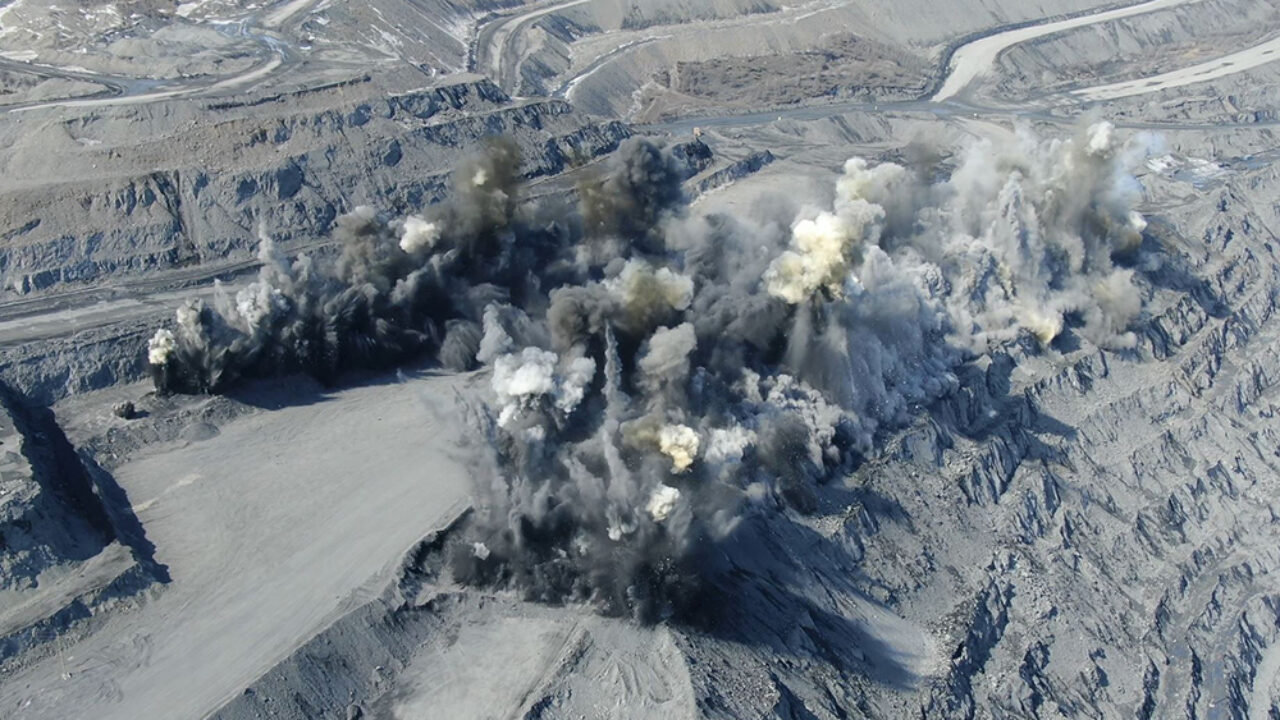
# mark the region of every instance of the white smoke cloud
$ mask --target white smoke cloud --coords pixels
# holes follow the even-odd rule
[[[684,386],[690,371],[690,356],[698,344],[693,324],[683,323],[673,328],[659,328],[650,336],[637,364],[641,376],[640,381],[655,400],[677,400],[684,394]]]
[[[593,379],[596,371],[596,364],[594,360],[588,357],[575,357],[569,361],[559,380],[558,390],[556,394],[556,407],[565,414],[571,413],[585,397],[586,389]]]
[[[700,443],[700,438],[697,432],[691,427],[681,424],[664,425],[660,430],[658,436],[659,450],[670,458],[672,462],[672,473],[679,474],[688,471],[695,461]]]
[[[551,395],[556,387],[554,373],[557,357],[554,353],[533,348],[526,348],[520,353],[501,356],[494,361],[491,385],[501,409],[498,420],[499,426],[505,426],[524,412],[532,411],[542,397]]]
[[[1105,346],[1130,346],[1134,338],[1124,331],[1140,311],[1141,299],[1129,273],[1114,273],[1112,255],[1135,250],[1147,222],[1134,208],[1142,193],[1131,172],[1144,157],[1143,147],[1125,148],[1109,123],[1095,123],[1071,139],[1042,141],[1024,130],[1011,147],[982,140],[964,151],[950,179],[932,188],[911,188],[912,178],[903,167],[888,162],[873,167],[860,158],[848,161],[838,182],[834,207],[793,224],[790,246],[771,263],[765,275],[767,291],[793,305],[807,302],[820,292],[833,299],[858,290],[864,259],[882,242],[886,216],[910,215],[909,236],[893,238],[896,245],[917,249],[919,257],[897,256],[877,262],[915,264],[912,272],[944,279],[944,287],[930,289],[929,300],[946,309],[958,344],[978,352],[1013,339],[1024,329],[1046,346],[1064,331],[1068,314],[1079,313],[1086,319],[1082,334]],[[902,203],[922,200],[923,205],[908,209]]]
[[[596,369],[595,361],[588,357],[574,357],[562,365],[556,353],[529,346],[519,353],[506,354],[495,359],[493,365],[491,387],[501,408],[498,418],[499,427],[505,427],[525,414],[540,410],[543,400],[549,400],[557,410],[566,415],[573,412],[584,397],[586,387],[594,377]]]
[[[757,437],[755,432],[741,426],[734,426],[727,428],[714,428],[709,431],[706,446],[703,452],[703,458],[705,462],[715,465],[734,465],[741,462],[747,449],[756,443]]]
[[[755,394],[761,397],[765,412],[776,412],[785,413],[803,423],[807,459],[817,467],[839,460],[839,450],[834,443],[840,424],[851,419],[856,420],[838,406],[831,404],[820,391],[790,375],[781,374],[757,380],[759,390]],[[859,444],[862,449],[870,449],[872,428],[864,432]],[[752,382],[750,376],[744,381]]]
[[[675,509],[680,497],[679,489],[665,485],[660,485],[650,496],[645,509],[655,522],[662,522],[668,519]]]
[[[176,342],[173,332],[166,328],[159,328],[148,342],[148,362],[154,366],[160,366],[168,362],[176,347]]]
[[[968,150],[944,190],[948,197],[941,207],[941,222],[925,231],[943,239],[944,259],[994,271],[964,274],[950,301],[960,340],[979,350],[1014,337],[1023,328],[1047,345],[1064,330],[1066,315],[1079,312],[1086,318],[1082,333],[1104,346],[1126,346],[1133,341],[1124,331],[1140,310],[1131,273],[1114,274],[1113,255],[1136,250],[1147,221],[1133,207],[1141,198],[1141,190],[1131,173],[1143,156],[1142,148],[1123,149],[1110,123],[1096,123],[1069,140],[1040,141],[1024,131],[1017,146],[996,148],[991,142],[981,143]],[[1097,294],[1100,282],[1105,288],[1104,297]]]
[[[236,293],[235,300],[235,310],[233,316],[240,321],[244,328],[251,332],[255,332],[261,328],[266,320],[287,306],[287,301],[280,291],[260,283],[254,283]]]
[[[666,267],[655,268],[643,260],[633,259],[627,261],[617,277],[607,281],[605,285],[627,308],[634,308],[638,311],[659,303],[670,309],[680,311],[687,309],[693,297],[693,280]]]
[[[409,215],[401,220],[399,224],[399,247],[405,252],[411,254],[423,254],[432,250],[441,237],[442,229],[437,223],[429,221],[417,215]]]
[[[1092,124],[1086,131],[1086,152],[1095,156],[1106,156],[1112,153],[1115,147],[1114,127],[1109,121]]]
[[[831,297],[840,297],[845,284],[850,278],[851,265],[857,262],[864,245],[878,241],[886,215],[885,204],[890,204],[904,189],[909,177],[905,169],[890,162],[872,167],[864,158],[852,158],[845,163],[842,176],[837,181],[834,209],[820,211],[815,218],[798,219],[792,227],[790,248],[775,259],[766,272],[765,279],[769,292],[791,304],[801,304],[821,290]]]

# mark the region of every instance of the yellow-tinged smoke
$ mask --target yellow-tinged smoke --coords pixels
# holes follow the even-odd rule
[[[791,304],[801,304],[820,291],[833,298],[840,297],[852,266],[858,262],[863,245],[877,241],[885,218],[882,195],[898,184],[905,176],[905,169],[889,163],[869,168],[864,158],[852,158],[844,164],[844,173],[837,182],[834,211],[821,211],[816,217],[802,219],[793,224],[790,247],[772,262],[765,274],[766,287],[771,294]]]
[[[693,428],[680,424],[664,425],[659,432],[658,439],[660,451],[672,459],[672,474],[686,473],[692,465],[696,457],[700,442],[699,436]]]

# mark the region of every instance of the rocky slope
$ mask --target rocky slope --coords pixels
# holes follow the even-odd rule
[[[383,514],[410,490],[423,493],[422,527],[398,507],[398,544],[450,519],[395,561],[402,544],[343,562],[377,569],[309,599],[314,622],[257,655],[262,664],[204,703],[219,719],[416,716],[814,718],[1264,718],[1280,716],[1280,390],[1280,213],[1271,65],[1225,79],[1101,104],[1106,115],[1140,126],[1182,124],[1149,141],[1144,212],[1151,221],[1133,267],[1145,297],[1136,348],[1107,351],[1068,331],[1047,348],[1023,342],[959,369],[960,388],[881,436],[859,467],[817,489],[808,512],[775,506],[754,514],[713,560],[710,587],[693,613],[649,626],[455,584],[445,561],[471,520],[461,506],[437,507],[411,477],[379,496]],[[276,414],[286,404],[312,424],[383,442],[382,419],[394,399],[403,418],[419,410],[388,377],[355,401],[289,381],[230,400],[144,396],[144,339],[190,293],[207,297],[212,276],[235,286],[252,273],[260,226],[291,251],[322,251],[335,216],[362,203],[399,215],[441,198],[453,169],[487,135],[515,136],[535,195],[566,192],[576,173],[636,130],[609,117],[718,112],[646,130],[683,140],[700,125],[709,144],[686,146],[686,192],[732,209],[755,201],[742,185],[786,187],[796,205],[830,199],[818,181],[851,154],[925,160],[939,174],[962,136],[1010,137],[1003,114],[921,103],[895,108],[813,109],[815,95],[857,101],[911,96],[937,79],[947,47],[996,25],[1084,11],[1101,3],[781,3],[753,0],[506,4],[384,1],[317,7],[279,35],[313,48],[294,73],[248,93],[97,108],[7,114],[0,131],[0,595],[0,677],[22,671],[22,684],[0,682],[0,698],[44,697],[44,710],[0,705],[0,716],[61,717],[87,697],[127,714],[128,695],[112,682],[117,665],[156,708],[164,706],[145,653],[128,644],[148,616],[136,607],[169,592],[168,619],[197,603],[252,614],[235,596],[219,606],[217,573],[171,581],[152,555],[147,530],[162,529],[185,552],[225,571],[184,524],[198,519],[233,546],[259,512],[280,523],[258,500],[288,486],[289,505],[315,500],[310,526],[331,527],[368,479],[352,471],[313,493],[298,476],[260,491],[248,480],[287,471],[269,465],[299,432]],[[1100,110],[1070,98],[1081,83],[1143,78],[1217,51],[1215,44],[1265,41],[1277,21],[1273,3],[1202,1],[1014,45],[985,84],[988,102],[1044,101],[1027,122]],[[236,587],[271,596],[276,612],[290,616],[289,589],[321,551],[291,548],[288,532],[258,524],[281,566]],[[237,458],[237,483],[184,486],[171,469],[196,456],[216,482],[212,447]],[[332,432],[323,447],[290,448],[292,461],[317,472],[355,464]],[[110,648],[80,661],[91,678],[45,674],[55,648]],[[116,486],[116,470],[149,459],[152,472],[131,489]],[[134,399],[147,417],[125,422],[108,411],[120,399]],[[377,537],[379,515],[358,528],[365,540]],[[101,618],[117,618],[116,634],[97,634]],[[353,552],[331,534],[324,551]],[[224,12],[215,1],[190,12]],[[1046,135],[1071,132],[1055,120]]]
[[[1084,85],[1146,77],[1247,47],[1271,36],[1280,17],[1280,7],[1267,0],[1244,2],[1216,2],[1208,0],[1047,36],[1012,48],[999,59],[999,82],[993,93],[1005,102],[1017,104]]]
[[[313,244],[327,233],[337,215],[363,203],[401,213],[438,199],[454,166],[486,135],[509,135],[521,144],[527,176],[548,175],[612,149],[629,131],[617,122],[588,122],[561,100],[512,103],[495,85],[477,77],[396,92],[366,76],[333,85],[226,101],[161,104],[107,111],[68,119],[55,114],[33,114],[7,126],[8,147],[1,160],[9,170],[0,211],[0,277],[9,293],[23,294],[197,265],[225,265],[252,259],[260,228],[292,247]]]
[[[1104,351],[1068,336],[1043,353],[1029,346],[964,369],[961,390],[930,407],[913,426],[884,438],[883,450],[847,478],[819,491],[816,513],[761,516],[729,546],[712,593],[697,616],[639,636],[628,622],[593,618],[573,609],[552,611],[454,587],[441,563],[452,534],[431,535],[408,556],[396,582],[296,653],[222,710],[217,717],[311,717],[320,714],[400,713],[433,699],[448,703],[452,662],[495,663],[522,651],[545,654],[545,674],[511,676],[503,692],[525,718],[589,717],[611,708],[715,717],[1145,718],[1264,717],[1280,695],[1274,642],[1280,634],[1280,563],[1275,526],[1280,431],[1273,408],[1280,367],[1275,341],[1280,275],[1274,255],[1276,208],[1249,198],[1280,183],[1280,175],[1268,168],[1225,184],[1161,218],[1147,238],[1145,275],[1152,297],[1139,346],[1130,352]],[[520,643],[499,643],[469,660],[446,648],[476,626],[502,625]],[[343,667],[344,685],[329,686],[333,666]]]
[[[615,2],[565,3],[502,22],[498,33],[478,35],[474,70],[487,73],[511,93],[565,96],[589,112],[643,122],[681,114],[709,114],[726,104],[716,94],[729,92],[733,80],[765,71],[770,78],[786,77],[794,82],[754,87],[733,96],[742,111],[843,97],[885,102],[921,95],[949,46],[992,26],[1088,11],[1107,4],[1089,1],[1054,3],[1052,8],[1034,4],[992,1],[943,6],[932,3],[839,3],[821,0],[793,3],[763,3],[752,0],[734,0],[709,4],[665,1],[657,3]],[[704,84],[696,81],[709,72],[715,79]]]
[[[92,625],[94,614],[129,600],[162,574],[141,548],[129,544],[138,537],[131,509],[118,507],[120,493],[107,476],[97,473],[93,459],[78,455],[47,408],[34,406],[8,386],[0,385],[0,600],[0,669],[21,656],[26,662],[44,653],[43,642],[80,635]]]

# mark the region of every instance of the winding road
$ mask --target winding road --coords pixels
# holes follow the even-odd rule
[[[1016,45],[1054,34],[1197,3],[1204,0],[1148,0],[1131,5],[1059,19],[1010,25],[962,42],[947,55],[947,72],[932,97],[911,101],[887,103],[853,102],[694,118],[645,127],[650,131],[688,132],[694,127],[720,127],[761,125],[783,118],[808,121],[847,112],[924,111],[938,116],[1008,114],[1010,109],[983,106],[972,98],[974,88],[990,74],[1001,53]],[[1224,77],[1280,59],[1280,36],[1212,60],[1153,76],[1079,89],[1042,98],[1049,106],[1080,105],[1149,93]],[[497,17],[482,25],[474,43],[475,66],[510,92],[518,79],[520,60],[517,45],[521,33],[540,17],[585,3],[589,0],[572,0],[555,4],[536,5],[520,13]],[[657,39],[647,38],[621,44],[598,57],[561,82],[554,95],[571,100],[582,81],[616,59]],[[1071,122],[1041,109],[1021,110],[1017,114],[1051,122]],[[1130,122],[1116,124],[1151,130],[1167,126],[1159,123]],[[1210,129],[1210,125],[1176,125],[1188,129]]]
[[[684,134],[696,127],[739,127],[770,124],[781,118],[811,121],[848,112],[927,112],[940,117],[965,117],[1009,112],[961,101],[969,89],[988,73],[1001,52],[1017,44],[1054,33],[1202,1],[1198,0],[1149,0],[1140,4],[1061,20],[999,29],[958,46],[951,55],[947,75],[936,93],[927,100],[875,104],[855,102],[679,120],[638,129]],[[257,265],[253,260],[214,268],[201,268],[106,288],[81,289],[0,303],[0,346],[28,342],[157,312],[158,307],[174,307],[193,292],[187,288],[230,273],[242,273]],[[98,105],[140,103],[194,94],[232,91],[269,77],[289,61],[287,46],[269,29],[280,27],[316,5],[317,0],[291,0],[226,25],[230,32],[255,39],[274,54],[269,60],[232,77],[207,79],[181,88],[154,90],[136,79],[46,68],[0,59],[0,68],[15,64],[31,72],[83,80],[95,79],[116,89],[115,96],[57,100],[7,110],[57,106],[80,108]],[[1105,101],[1214,79],[1280,59],[1280,36],[1225,56],[1151,77],[1073,90],[1067,98],[1076,103]],[[532,6],[517,14],[497,16],[482,24],[476,36],[475,64],[495,76],[511,83],[518,71],[514,47],[520,33],[541,17],[591,1],[569,0]],[[560,86],[557,95],[570,96],[582,74]],[[1075,122],[1036,111],[1030,114],[1038,119],[1056,122]],[[589,75],[615,54],[611,53],[585,69]],[[1117,123],[1142,128],[1157,128],[1159,123]]]
[[[820,119],[851,112],[924,112],[940,117],[1019,116],[1056,124],[1074,124],[1078,119],[1052,114],[1044,107],[1016,110],[1005,107],[987,107],[970,98],[972,88],[989,74],[1000,53],[1018,44],[1051,34],[1203,1],[1199,0],[1149,0],[1132,6],[1032,25],[1020,24],[991,32],[963,43],[952,50],[946,76],[936,92],[927,99],[882,103],[856,101],[746,113],[686,118],[640,128],[647,131],[686,134],[694,128],[759,126],[785,119],[802,121]],[[1044,96],[1045,106],[1083,105],[1145,94],[1211,80],[1248,70],[1280,59],[1280,37],[1273,37],[1250,47],[1207,61],[1157,75],[1072,90],[1066,93]],[[1168,129],[1211,130],[1222,127],[1218,124],[1115,121],[1117,127],[1152,130]],[[1280,124],[1265,121],[1251,124],[1256,127]]]
[[[1087,14],[1052,22],[1019,26],[979,37],[960,46],[951,55],[946,79],[931,99],[935,102],[942,102],[956,97],[977,80],[988,73],[1001,52],[1015,45],[1048,35],[1090,25],[1157,11],[1203,0],[1150,0],[1138,4],[1098,13]]]
[[[814,120],[849,112],[928,112],[939,117],[965,117],[1009,112],[960,102],[967,90],[987,73],[1001,52],[1019,43],[1054,33],[1203,0],[1151,0],[1133,6],[1034,25],[999,29],[958,46],[952,54],[947,77],[931,99],[874,104],[862,101],[761,112],[685,119],[637,129],[686,135],[695,127],[741,127],[771,124],[779,119]],[[252,260],[230,265],[195,269],[111,287],[73,290],[0,303],[0,346],[19,344],[156,313],[158,309],[175,307],[192,294],[191,284],[207,283],[215,277],[246,272],[258,264]],[[317,0],[293,0],[234,23],[236,33],[264,39],[277,55],[265,63],[235,76],[180,89],[120,94],[113,97],[53,101],[39,105],[71,107],[145,102],[191,94],[234,90],[273,74],[287,59],[279,40],[263,29],[279,27],[314,5]],[[1280,59],[1280,38],[1273,38],[1258,45],[1211,61],[1152,77],[1074,90],[1069,97],[1075,102],[1096,102],[1209,80]],[[590,1],[572,0],[533,6],[517,14],[496,17],[483,24],[476,37],[476,65],[510,82],[517,70],[513,48],[519,34],[540,17]],[[571,80],[560,87],[557,95],[570,96],[576,84]],[[1031,115],[1050,122],[1075,122],[1038,112]],[[1117,123],[1138,128],[1159,128],[1159,123]],[[608,57],[587,67],[587,73],[597,70]],[[109,77],[112,83],[124,84],[129,78]],[[82,73],[67,73],[80,79]]]
[[[531,6],[516,14],[508,16],[500,16],[480,27],[476,35],[475,48],[474,70],[485,74],[502,88],[509,90],[514,87],[520,63],[512,48],[512,44],[522,31],[538,19],[550,14],[587,3],[592,0],[566,0],[555,4]]]
[[[1110,100],[1139,95],[1212,80],[1251,69],[1280,59],[1280,35],[1242,50],[1198,64],[1153,76],[1074,91],[1073,95],[1087,102]]]
[[[0,113],[55,107],[75,108],[146,103],[181,97],[235,91],[270,78],[294,62],[289,45],[275,33],[298,15],[313,8],[319,0],[289,0],[239,19],[215,22],[236,35],[250,39],[261,47],[265,60],[242,72],[228,77],[204,77],[176,82],[88,72],[0,58],[0,69],[99,84],[105,91],[91,95],[0,107]],[[1016,45],[1056,33],[1196,3],[1204,0],[1147,0],[1133,5],[1051,21],[1023,23],[996,30],[961,44],[950,53],[945,78],[928,102],[937,104],[961,99],[989,73],[1001,53]],[[517,45],[522,34],[539,18],[591,2],[587,0],[564,0],[524,7],[512,14],[494,15],[478,24],[473,47],[473,70],[484,73],[510,93],[517,86],[521,61]],[[1220,78],[1280,59],[1280,36],[1216,59],[1153,76],[1071,91],[1067,97],[1073,102],[1095,102],[1127,97]],[[591,62],[585,69],[561,83],[555,95],[570,98],[581,81],[618,56],[655,40],[651,38],[624,44]],[[919,103],[868,104],[857,103],[829,107],[839,109],[924,106]],[[781,112],[783,116],[807,114],[811,107]],[[965,103],[966,109],[982,112],[993,110]],[[760,113],[775,119],[779,113]],[[741,115],[750,124],[751,115]]]
[[[103,91],[92,95],[16,104],[0,107],[0,114],[29,111],[47,108],[86,108],[102,106],[139,104],[203,94],[214,94],[238,90],[264,80],[296,61],[291,46],[275,33],[300,13],[313,7],[319,0],[290,0],[269,11],[259,11],[235,20],[207,21],[226,34],[248,39],[259,46],[263,60],[242,72],[226,77],[206,76],[174,81],[87,72],[0,58],[0,69],[98,84],[104,87]]]

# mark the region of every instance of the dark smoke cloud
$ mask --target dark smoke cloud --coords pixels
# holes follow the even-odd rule
[[[215,392],[242,377],[303,371],[329,383],[346,369],[390,366],[428,350],[440,350],[449,367],[464,368],[473,365],[483,310],[493,303],[536,303],[540,282],[527,268],[546,266],[565,243],[555,223],[532,227],[536,219],[517,213],[518,154],[513,143],[500,139],[454,175],[454,197],[432,219],[410,216],[392,222],[365,206],[339,218],[333,235],[342,249],[337,259],[286,258],[264,234],[259,253],[263,265],[258,281],[233,294],[219,292],[211,306],[194,299],[178,312],[176,328],[161,330],[152,340],[149,355],[158,390],[176,392]]]
[[[817,484],[874,451],[876,436],[957,387],[956,366],[1005,344],[1030,340],[1047,353],[1060,333],[1077,331],[1101,345],[1127,347],[1144,297],[1132,274],[1112,261],[1135,248],[1145,223],[1132,209],[1142,193],[1128,170],[1142,152],[1118,144],[1109,125],[1098,124],[1067,140],[1041,141],[1026,133],[1011,148],[980,145],[963,152],[949,178],[936,183],[897,164],[849,160],[838,182],[832,208],[805,208],[781,222],[773,205],[759,218],[692,214],[684,203],[680,157],[643,139],[627,142],[598,177],[579,188],[577,209],[519,204],[515,148],[500,143],[456,174],[453,197],[424,216],[390,220],[360,208],[338,224],[343,253],[336,261],[285,260],[264,240],[262,276],[253,285],[208,307],[190,305],[152,340],[150,356],[161,391],[215,391],[241,376],[303,370],[328,380],[345,368],[385,365],[428,351],[449,369],[489,368],[492,394],[487,403],[466,409],[476,429],[476,512],[467,542],[451,560],[461,582],[514,587],[537,601],[589,601],[605,612],[651,620],[680,610],[695,597],[709,563],[707,550],[739,531],[744,514],[786,504],[808,509]]]

